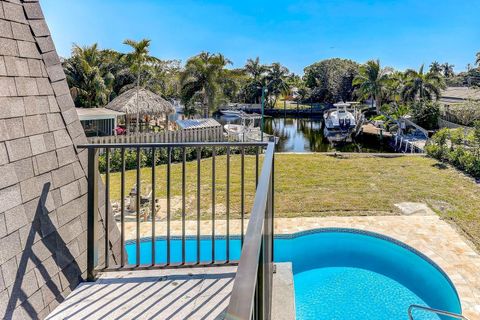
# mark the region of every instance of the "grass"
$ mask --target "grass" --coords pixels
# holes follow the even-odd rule
[[[276,216],[281,217],[342,215],[381,215],[398,213],[394,204],[401,202],[422,202],[427,204],[443,218],[453,221],[480,247],[480,187],[472,180],[452,168],[440,165],[433,159],[413,156],[409,157],[384,158],[362,155],[336,157],[318,154],[276,154],[275,194]],[[203,219],[211,216],[212,183],[211,171],[213,159],[204,159],[201,163],[201,210]],[[226,156],[219,156],[216,160],[216,210],[218,219],[223,217],[225,212],[226,186]],[[240,156],[231,156],[231,216],[238,217],[240,213]],[[193,218],[196,213],[196,162],[191,162],[186,165],[187,218]],[[245,209],[248,213],[252,205],[255,186],[255,156],[245,156]],[[182,172],[181,164],[172,164],[172,197],[180,197]],[[156,170],[158,187],[156,193],[159,198],[166,197],[165,179],[166,166],[158,166]],[[111,197],[118,200],[120,196],[120,175],[116,173],[111,175]],[[135,170],[126,172],[127,194],[135,182]],[[146,168],[141,170],[142,184],[150,184],[151,170]],[[177,207],[174,213],[178,219],[182,209]]]

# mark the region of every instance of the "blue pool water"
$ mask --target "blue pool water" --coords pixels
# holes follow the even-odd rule
[[[346,229],[320,230],[275,239],[275,260],[279,262],[292,262],[294,276],[295,298],[297,319],[301,320],[314,319],[343,320],[347,319],[378,320],[408,319],[407,310],[411,304],[418,304],[459,313],[461,309],[457,294],[452,284],[441,270],[421,254],[402,244],[378,235]],[[186,262],[193,262],[197,260],[196,247],[196,240],[189,238],[186,242]],[[161,263],[166,261],[166,241],[159,238],[156,242],[156,262]],[[210,261],[212,257],[210,239],[202,239],[200,261]],[[151,241],[141,241],[141,263],[151,263]],[[215,260],[225,260],[226,244],[225,239],[216,239],[215,244]],[[171,246],[171,262],[181,262],[181,240],[173,240]],[[238,259],[240,255],[240,240],[230,239],[230,256],[232,260]],[[129,243],[126,247],[130,263],[135,263],[136,243]],[[414,319],[441,319],[434,315],[417,311]]]

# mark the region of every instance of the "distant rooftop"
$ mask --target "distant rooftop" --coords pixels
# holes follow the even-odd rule
[[[480,89],[478,89],[467,87],[449,87],[442,91],[440,101],[444,103],[457,103],[462,102],[469,99],[476,100],[480,100]]]
[[[205,118],[201,119],[193,119],[177,120],[177,122],[178,126],[182,129],[188,129],[205,128],[209,128],[221,126],[219,122],[212,118]]]
[[[76,108],[76,111],[80,121],[91,120],[111,119],[116,117],[125,115],[125,113],[107,109],[105,108]]]

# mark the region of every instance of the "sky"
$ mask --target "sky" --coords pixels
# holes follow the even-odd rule
[[[298,74],[302,74],[304,67],[321,60],[334,57],[350,59],[362,63],[372,59],[380,59],[382,65],[400,69],[413,68],[418,69],[421,64],[429,65],[433,61],[454,63],[456,72],[465,70],[468,63],[474,64],[476,52],[480,51],[480,0],[319,0],[315,1],[259,0],[206,0],[202,1],[182,0],[41,0],[42,6],[59,54],[68,58],[73,43],[84,46],[97,42],[101,48],[110,48],[123,52],[129,49],[121,43],[127,38],[138,40],[145,38],[152,39],[151,54],[163,59],[179,59],[183,62],[202,51],[221,52],[233,62],[233,68],[242,67],[248,58],[260,57],[262,63],[279,62]]]

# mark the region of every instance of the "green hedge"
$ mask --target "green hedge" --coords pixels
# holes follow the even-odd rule
[[[110,150],[110,172],[117,172],[121,170],[122,163],[121,158],[121,153],[120,149]],[[137,154],[136,149],[125,149],[125,170],[137,169]],[[151,149],[140,149],[140,167],[151,167],[153,160],[153,155]],[[167,148],[156,148],[156,165],[167,164],[168,160]],[[172,148],[172,163],[177,163],[182,161],[183,157],[183,153],[181,148]],[[197,160],[197,148],[188,147],[185,148],[186,156],[186,161]],[[99,157],[99,169],[101,173],[106,173],[106,154],[102,153]],[[200,149],[202,158],[211,158],[213,150],[211,147],[203,147]],[[227,151],[227,147],[215,147],[216,155],[225,155]],[[231,147],[229,152],[233,155],[242,153],[240,147]],[[257,147],[245,147],[245,154],[255,154]]]
[[[467,133],[462,129],[441,129],[433,136],[426,148],[427,154],[441,161],[449,163],[461,170],[471,175],[476,178],[480,178],[480,121],[477,121],[473,130]]]

